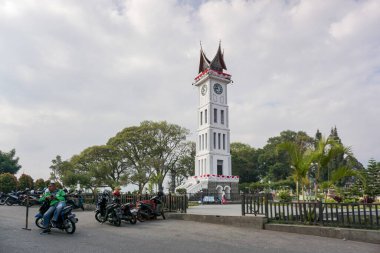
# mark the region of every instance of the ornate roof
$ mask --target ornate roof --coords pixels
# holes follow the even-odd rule
[[[215,70],[216,71],[223,72],[223,70],[227,70],[224,60],[224,54],[221,49],[221,43],[219,43],[218,51],[217,52],[215,56],[211,62],[210,61],[206,56],[201,46],[201,49],[200,54],[199,73],[201,73],[207,69]]]

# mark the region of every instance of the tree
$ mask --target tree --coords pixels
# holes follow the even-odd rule
[[[18,164],[19,160],[19,158],[14,156],[16,152],[15,149],[13,149],[9,152],[4,152],[0,151],[0,174],[5,173],[7,173],[16,174],[22,166]]]
[[[181,155],[181,156],[175,166],[171,167],[169,173],[171,180],[169,184],[170,190],[170,192],[174,193],[176,187],[184,183],[185,179],[189,177],[190,176],[194,175],[196,148],[196,144],[193,142],[188,142],[187,141],[186,146]]]
[[[18,185],[17,179],[13,174],[9,173],[2,173],[4,174],[0,174],[0,192],[8,193],[12,191],[17,189],[17,183]]]
[[[37,190],[39,190],[45,188],[46,186],[44,179],[40,178],[36,180],[35,180],[34,184],[34,188]]]
[[[364,174],[365,180],[365,182],[364,193],[372,197],[374,197],[378,195],[380,195],[380,163],[376,162],[374,159],[370,159],[368,163],[367,169],[366,169]]]
[[[315,193],[317,196],[318,190],[318,186],[323,182],[330,182],[332,173],[331,168],[329,165],[334,159],[342,155],[352,156],[351,148],[345,147],[341,144],[335,140],[331,138],[325,139],[327,138],[322,137],[318,142],[315,149],[311,155],[313,164],[312,165],[313,171],[313,175],[315,179]],[[342,170],[340,175],[345,174],[350,174],[351,172],[344,173]],[[333,169],[338,171],[341,167]],[[335,177],[340,179],[343,177]]]
[[[18,189],[21,190],[25,190],[27,188],[29,189],[33,189],[34,184],[33,179],[32,177],[26,174],[22,174],[19,178],[18,183]]]
[[[186,136],[189,132],[188,130],[179,126],[174,124],[170,124],[165,121],[158,122],[144,121],[138,126],[125,128],[114,137],[110,139],[107,144],[113,146],[119,150],[125,164],[131,168],[131,181],[139,187],[141,193],[145,185],[149,182],[150,178],[154,176],[158,185],[159,191],[163,191],[163,183],[164,179],[171,169],[172,171],[180,159],[183,152],[187,149]]]
[[[260,150],[258,150],[259,154],[258,158],[259,170],[267,172],[267,180],[276,181],[282,180],[286,180],[291,174],[292,168],[291,168],[289,155],[284,151],[278,151],[277,148],[278,145],[285,142],[292,142],[297,144],[303,150],[313,147],[315,142],[313,138],[309,136],[303,131],[296,132],[288,130],[286,131],[282,131],[279,136],[269,138],[266,145]]]
[[[230,148],[231,152],[232,172],[233,175],[238,175],[240,179],[240,183],[255,182],[259,180],[261,176],[265,174],[259,169],[258,159],[259,153],[253,148],[247,144],[236,142],[238,143],[231,143]]]
[[[308,173],[311,163],[311,156],[309,150],[304,150],[304,148],[293,142],[286,142],[278,145],[278,150],[282,150],[287,152],[289,156],[292,170],[292,177],[296,183],[297,201],[299,198],[299,184],[301,184],[303,199],[304,200],[304,185],[307,181],[307,177]]]

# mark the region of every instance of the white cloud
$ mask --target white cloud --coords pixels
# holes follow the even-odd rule
[[[60,153],[66,159],[89,146],[105,143],[107,139],[125,127],[137,124],[143,120],[165,120],[185,126],[194,132],[196,128],[196,91],[191,84],[196,74],[200,39],[208,56],[212,59],[221,38],[228,70],[234,81],[229,90],[232,141],[242,141],[257,147],[263,146],[268,138],[286,129],[303,130],[313,135],[318,128],[326,135],[335,124],[345,144],[353,146],[356,155],[364,164],[371,156],[380,161],[379,133],[380,55],[378,43],[380,39],[380,10],[378,1],[234,1],[150,1],[146,0],[114,1],[21,1],[0,0],[0,129],[0,151],[15,148],[25,171],[35,177],[48,177],[50,160]]]

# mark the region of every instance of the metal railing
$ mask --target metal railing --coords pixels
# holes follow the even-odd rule
[[[161,197],[162,203],[163,201],[165,211],[170,212],[177,212],[186,213],[188,205],[188,199],[186,195],[176,195],[172,194],[168,194]],[[121,194],[121,204],[130,203],[136,204],[138,201],[147,200],[148,200],[157,195],[145,194]],[[98,199],[98,194],[90,194],[86,193],[88,194],[83,194],[84,202],[87,203],[91,204],[95,204],[97,199]]]
[[[272,200],[271,195],[262,194],[248,195],[242,194],[242,215],[251,214],[258,215],[264,215],[268,218],[268,222],[273,222],[293,224],[319,225],[322,226],[347,227],[353,228],[380,229],[380,209],[380,203],[374,203],[370,204],[364,203],[324,203],[319,201],[315,202],[277,202]]]

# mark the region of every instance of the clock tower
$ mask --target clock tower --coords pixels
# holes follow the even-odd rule
[[[206,56],[201,47],[200,55],[199,70],[194,83],[197,88],[198,98],[199,96],[197,114],[198,126],[196,138],[195,175],[191,178],[183,185],[177,188],[186,188],[188,193],[206,192],[210,195],[220,195],[225,194],[226,198],[230,198],[230,193],[238,193],[238,187],[239,177],[232,175],[231,165],[230,144],[229,111],[227,95],[228,86],[232,81],[230,75],[223,70],[227,70],[223,54],[220,43],[217,52],[214,58],[210,61]]]

